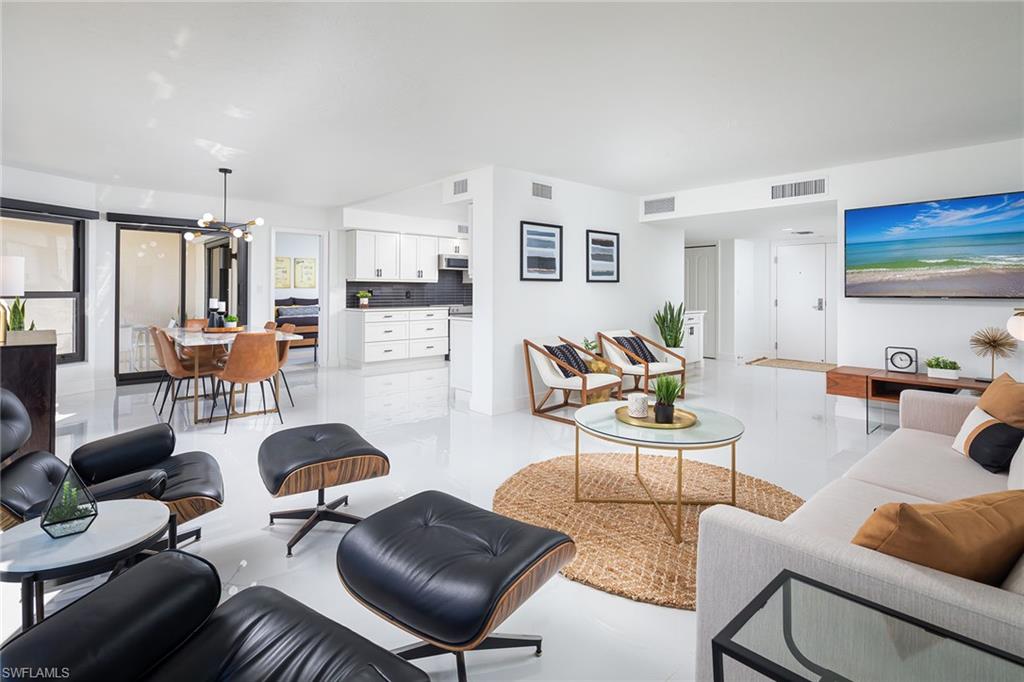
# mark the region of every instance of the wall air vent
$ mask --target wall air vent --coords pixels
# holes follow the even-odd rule
[[[785,199],[826,193],[826,181],[824,177],[816,179],[775,185],[771,186],[771,200]]]
[[[532,182],[532,196],[545,199],[552,199],[552,186],[542,183]]]
[[[453,186],[453,195],[457,195],[464,194],[468,192],[468,179],[462,179],[454,181]]]
[[[667,213],[671,213],[675,211],[675,196],[671,196],[661,198],[644,200],[644,215],[649,215]]]
[[[465,224],[460,224],[457,226],[457,230],[459,234],[468,234],[469,232],[469,225]]]

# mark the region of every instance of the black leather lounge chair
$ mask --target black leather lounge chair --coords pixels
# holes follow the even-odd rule
[[[218,607],[222,588],[215,568],[202,558],[172,549],[147,559],[11,640],[0,652],[4,670],[67,671],[63,678],[75,681],[139,680],[205,682],[273,680],[277,682],[341,681],[350,682],[430,682],[427,675],[404,660],[276,590],[261,586],[246,588]]]
[[[222,476],[216,460],[206,452],[188,452],[174,455],[175,434],[167,424],[157,424],[95,441],[80,447],[72,455],[70,462],[96,499],[102,500],[148,497],[165,503],[175,515],[176,523],[183,523],[221,506],[224,498]],[[5,463],[0,480],[0,529],[6,529],[39,515],[66,471],[67,465],[54,454],[44,451],[30,452],[14,458],[14,454],[31,436],[30,418],[21,401],[10,391],[0,388],[0,457]],[[199,537],[199,528],[178,535],[179,540]]]

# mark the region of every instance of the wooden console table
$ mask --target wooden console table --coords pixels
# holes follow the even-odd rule
[[[867,433],[871,433],[881,425],[870,428],[870,402],[877,401],[898,405],[900,393],[909,389],[948,393],[952,394],[962,390],[982,392],[988,387],[989,383],[967,378],[952,380],[931,378],[925,373],[902,373],[863,367],[839,366],[826,373],[826,394],[865,399],[865,423]]]

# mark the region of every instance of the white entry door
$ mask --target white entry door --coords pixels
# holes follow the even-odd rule
[[[776,271],[777,290],[776,327],[776,357],[782,359],[821,362],[826,362],[826,244],[778,245]]]
[[[713,358],[717,357],[718,275],[718,246],[708,246],[706,247],[685,247],[685,302],[687,311],[706,311],[704,319],[703,357]]]

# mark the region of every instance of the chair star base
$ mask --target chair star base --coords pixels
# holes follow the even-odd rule
[[[417,642],[391,651],[401,658],[408,661],[445,654],[454,654],[457,662],[457,672],[459,682],[468,682],[465,660],[465,651],[453,651],[428,642]],[[536,657],[542,656],[542,636],[492,633],[475,647],[473,651],[519,648],[534,648]]]
[[[274,525],[275,520],[304,520],[305,522],[287,543],[287,556],[292,557],[292,548],[319,523],[324,521],[339,523],[356,524],[364,519],[342,512],[335,511],[338,506],[348,506],[348,495],[344,495],[329,503],[325,503],[324,489],[318,489],[318,502],[316,507],[274,512],[269,513],[269,524]]]

